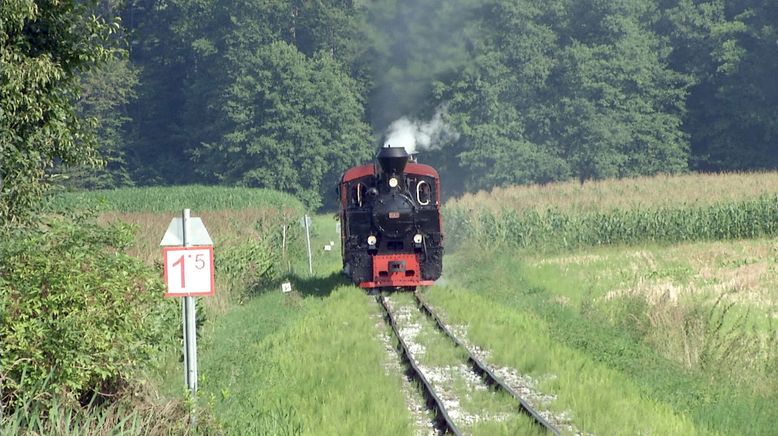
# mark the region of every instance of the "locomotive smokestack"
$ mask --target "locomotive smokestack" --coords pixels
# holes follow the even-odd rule
[[[405,167],[409,160],[409,156],[404,147],[393,147],[387,143],[385,146],[380,149],[377,158],[382,171],[386,174],[399,174],[403,172]]]

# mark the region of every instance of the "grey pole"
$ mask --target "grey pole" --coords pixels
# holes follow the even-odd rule
[[[181,298],[181,302],[182,320],[183,338],[184,339],[183,344],[184,368],[184,384],[188,387],[189,360],[187,342],[187,303],[185,298]]]
[[[188,335],[188,319],[187,314],[188,310],[187,297],[181,299],[182,318],[183,338],[184,373],[184,382],[185,386],[189,387],[189,364]],[[182,212],[182,245],[186,248],[188,241],[188,230],[187,228],[190,211],[187,209]]]
[[[307,214],[304,216],[306,236],[309,267],[309,275],[313,276],[312,263],[312,255],[310,238],[309,223],[309,217]]]
[[[185,378],[187,386],[193,397],[197,394],[197,363],[196,340],[196,328],[195,317],[196,313],[195,301],[195,297],[187,296],[184,299],[184,327],[185,349]],[[182,236],[184,247],[190,247],[189,236],[191,234],[190,221],[190,209],[183,209]]]

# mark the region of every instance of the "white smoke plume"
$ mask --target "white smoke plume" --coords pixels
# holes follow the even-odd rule
[[[426,122],[411,119],[403,117],[394,121],[389,127],[386,132],[384,146],[390,145],[396,147],[401,146],[405,148],[407,153],[414,154],[421,150],[439,149],[443,143],[455,141],[459,138],[459,134],[449,125],[445,122],[443,118],[446,113],[447,105],[442,105],[437,108],[435,113],[430,121]]]

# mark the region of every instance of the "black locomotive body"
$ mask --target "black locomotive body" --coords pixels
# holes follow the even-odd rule
[[[443,241],[442,224],[440,212],[440,180],[437,171],[429,166],[409,161],[409,156],[403,147],[382,147],[377,156],[377,163],[353,167],[345,172],[339,185],[341,230],[344,271],[354,283],[364,288],[413,287],[432,284],[442,274]]]

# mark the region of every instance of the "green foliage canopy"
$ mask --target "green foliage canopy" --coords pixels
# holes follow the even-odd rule
[[[688,144],[681,128],[686,85],[685,77],[666,67],[667,45],[651,29],[650,25],[656,14],[651,1],[613,2],[560,0],[548,2],[526,2],[492,1],[484,20],[491,25],[472,55],[477,60],[454,81],[439,84],[439,98],[451,102],[449,109],[452,121],[462,133],[460,141],[448,147],[469,175],[467,188],[476,189],[515,183],[542,183],[574,176],[581,179],[625,176],[683,171],[686,167]]]
[[[224,104],[226,123],[230,127],[220,142],[205,145],[196,151],[198,162],[204,162],[202,173],[206,176],[212,175],[220,182],[277,189],[293,193],[309,206],[318,207],[346,168],[369,159],[370,129],[363,121],[363,111],[359,95],[354,90],[357,84],[344,73],[330,54],[321,51],[310,59],[284,41],[259,47],[254,53],[245,53],[231,70],[235,77],[227,92]]]
[[[137,102],[130,103],[128,136],[105,142],[123,144],[109,150],[108,160],[126,161],[131,182],[139,185],[209,183],[260,185],[302,194],[308,204],[321,204],[333,179],[305,161],[319,162],[323,152],[313,136],[339,141],[344,130],[326,119],[319,120],[320,94],[325,82],[346,93],[338,100],[362,143],[326,144],[334,148],[355,146],[355,158],[367,158],[373,137],[364,131],[366,121],[376,136],[400,116],[426,120],[441,104],[448,108],[448,120],[459,133],[459,141],[441,145],[441,151],[420,156],[440,169],[448,193],[507,184],[627,176],[665,172],[767,169],[778,167],[778,89],[772,80],[778,65],[778,5],[767,0],[388,0],[361,2],[347,0],[134,0],[125,4],[123,16],[131,34],[130,61],[141,75]],[[116,165],[110,183],[129,183]],[[278,156],[276,163],[261,153]]]
[[[118,27],[90,13],[88,8],[94,3],[71,0],[54,1],[30,0],[4,0],[0,5],[0,225],[26,220],[35,208],[47,185],[46,171],[57,162],[67,165],[92,165],[99,161],[93,136],[90,131],[91,123],[77,116],[73,103],[77,95],[77,73],[109,57],[112,53],[108,47],[109,35]]]
[[[670,65],[673,69],[691,76],[694,81],[685,104],[688,114],[685,120],[685,130],[691,138],[691,168],[704,171],[768,169],[778,168],[778,87],[775,79],[778,63],[778,4],[770,0],[713,0],[705,1],[677,0],[668,3],[660,29],[669,39],[673,47]]]
[[[84,166],[71,169],[65,168],[60,169],[68,179],[65,184],[68,188],[95,189],[107,189],[134,185],[127,168],[126,149],[129,138],[125,125],[132,120],[126,113],[126,105],[136,97],[136,88],[138,84],[138,72],[124,56],[117,56],[94,68],[79,75],[80,97],[77,103],[77,110],[79,117],[95,120],[95,134],[99,146],[98,151],[104,164],[98,167]]]

